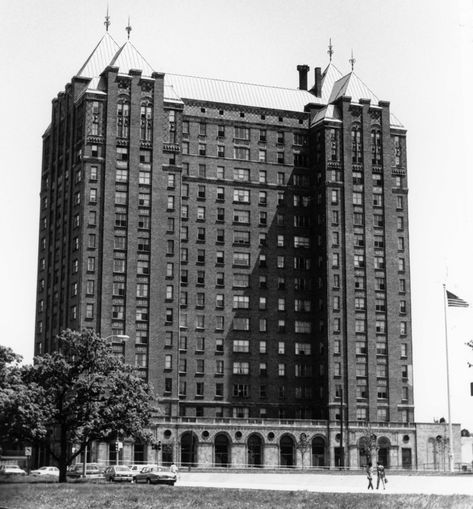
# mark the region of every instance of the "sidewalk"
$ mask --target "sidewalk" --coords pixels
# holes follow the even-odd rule
[[[250,473],[216,473],[180,472],[176,485],[185,486],[198,486],[253,489],[296,491],[304,490],[315,492],[366,493],[368,483],[364,472],[358,475],[328,474],[293,474],[254,472]],[[387,472],[388,483],[386,485],[385,493],[407,494],[437,494],[441,495],[460,494],[473,495],[473,475],[469,474],[452,476],[391,475]],[[373,483],[376,489],[376,476]],[[369,492],[380,493],[375,489]]]

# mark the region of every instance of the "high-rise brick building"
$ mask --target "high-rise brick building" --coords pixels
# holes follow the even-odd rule
[[[163,441],[162,459],[203,464],[352,464],[363,462],[364,447],[360,439],[367,427],[386,430],[379,445],[381,457],[388,464],[410,466],[414,462],[415,434],[413,415],[408,219],[405,129],[390,111],[389,102],[379,100],[354,72],[343,74],[330,62],[323,72],[316,68],[312,87],[308,90],[308,66],[299,66],[299,89],[287,89],[156,72],[129,40],[120,47],[107,31],[88,59],[53,102],[51,123],[44,135],[35,353],[54,350],[54,337],[61,329],[90,327],[111,340],[114,348],[156,388],[162,412],[155,431]],[[146,459],[147,448],[134,444],[122,455]],[[307,458],[296,446],[304,432],[313,448]],[[115,454],[106,444],[98,445],[97,458]],[[131,339],[119,344],[121,334]]]

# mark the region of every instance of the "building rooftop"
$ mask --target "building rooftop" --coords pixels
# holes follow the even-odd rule
[[[303,112],[306,104],[330,105],[343,96],[352,98],[354,102],[368,98],[375,107],[380,100],[370,89],[353,71],[344,76],[331,61],[322,74],[321,97],[317,97],[307,90],[294,89],[176,74],[165,74],[164,83],[164,96],[165,100],[182,104],[182,99],[259,108],[296,112]],[[151,65],[129,40],[120,47],[107,31],[76,75],[91,78],[88,90],[101,90],[100,76],[108,66],[118,67],[120,73],[128,74],[131,69],[141,70],[144,77],[151,77],[154,71]],[[319,112],[312,122],[315,123],[325,118],[338,119],[336,108],[330,107]],[[392,126],[402,128],[401,122],[392,113],[390,120]]]

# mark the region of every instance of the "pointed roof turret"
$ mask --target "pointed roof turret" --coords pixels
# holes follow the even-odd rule
[[[90,78],[98,77],[109,64],[111,59],[113,58],[119,48],[118,44],[111,36],[107,30],[106,32],[83,65],[75,75]]]
[[[333,102],[344,95],[352,98],[356,103],[361,99],[369,99],[374,104],[378,104],[379,99],[358,76],[352,71],[352,72],[341,78],[334,83],[332,92],[328,102]]]
[[[109,65],[118,67],[120,72],[124,73],[128,73],[130,69],[134,69],[141,70],[143,76],[151,76],[154,71],[152,67],[136,48],[134,47],[132,43],[128,40],[116,53],[113,57]]]
[[[335,65],[331,61],[322,74],[322,82],[321,95],[323,102],[328,103],[334,85],[343,75]]]

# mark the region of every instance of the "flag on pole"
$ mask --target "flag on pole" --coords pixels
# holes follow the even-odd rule
[[[448,306],[451,307],[469,307],[469,304],[464,300],[460,298],[447,290],[446,289]]]

